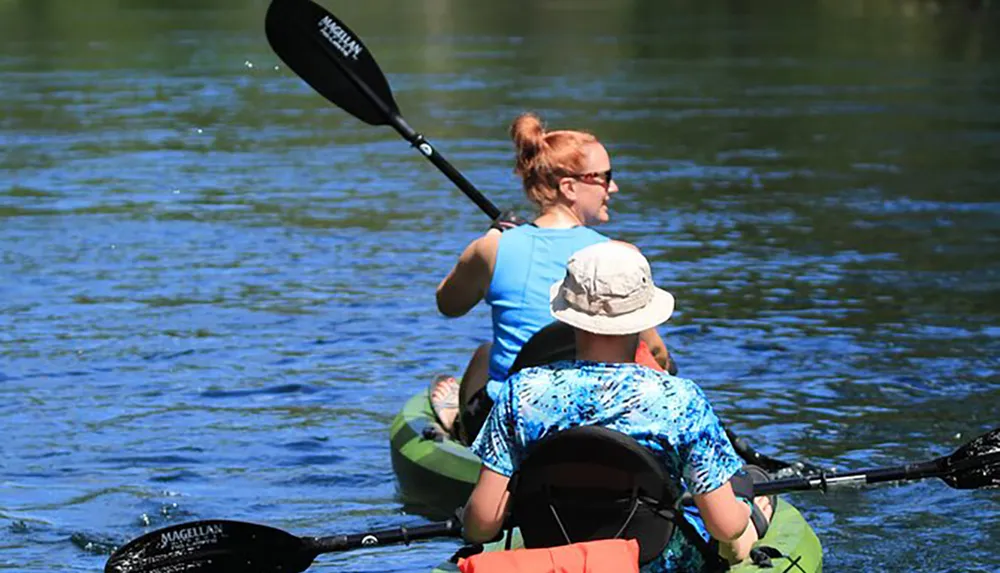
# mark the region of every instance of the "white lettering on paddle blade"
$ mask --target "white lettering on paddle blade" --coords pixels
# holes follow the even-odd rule
[[[357,61],[359,56],[363,51],[361,43],[350,35],[346,30],[336,23],[333,19],[328,16],[324,16],[318,23],[319,32],[329,41],[332,46],[345,56]]]
[[[213,542],[223,535],[224,529],[222,525],[218,524],[209,524],[177,530],[169,531],[160,535],[159,548],[164,548],[174,545],[186,546],[199,545]]]

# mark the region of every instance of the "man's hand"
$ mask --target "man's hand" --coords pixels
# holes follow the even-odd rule
[[[502,232],[521,225],[529,223],[529,221],[518,216],[515,212],[509,210],[500,214],[492,223],[489,228],[492,229],[496,229]]]

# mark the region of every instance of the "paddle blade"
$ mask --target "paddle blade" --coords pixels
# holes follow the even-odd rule
[[[180,524],[155,531],[133,540],[113,553],[104,568],[105,573],[209,573],[231,572],[252,573],[299,573],[309,567],[316,555],[305,541],[278,529],[256,524],[224,520],[210,520]]]
[[[369,52],[357,35],[324,8],[309,0],[272,0],[265,18],[265,32],[272,49],[292,70],[325,98],[361,120],[372,125],[386,125],[390,115],[398,115],[399,111],[386,78]]]
[[[941,478],[952,487],[961,489],[1000,488],[1000,427],[967,443],[945,459],[947,469],[945,474]]]

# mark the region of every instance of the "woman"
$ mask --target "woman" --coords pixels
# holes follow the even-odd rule
[[[437,287],[436,298],[439,311],[447,317],[463,316],[483,299],[492,307],[493,341],[480,346],[474,353],[459,384],[452,376],[442,376],[435,380],[431,393],[431,404],[444,430],[467,444],[476,436],[519,350],[532,335],[551,321],[548,305],[549,286],[563,276],[569,255],[587,246],[610,239],[588,227],[609,221],[608,201],[619,190],[613,179],[609,154],[593,134],[572,130],[546,131],[537,115],[525,113],[515,119],[509,131],[516,151],[515,173],[521,177],[526,195],[541,212],[531,224],[521,225],[499,219],[485,234],[468,244],[454,267]],[[647,329],[641,337],[659,366],[672,369],[668,352],[655,329]]]

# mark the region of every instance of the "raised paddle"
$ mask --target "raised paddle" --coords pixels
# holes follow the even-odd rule
[[[439,153],[427,140],[404,121],[396,104],[387,80],[371,54],[358,37],[342,22],[323,8],[310,0],[272,0],[265,18],[265,32],[272,49],[292,70],[326,99],[363,121],[372,125],[389,125],[437,167],[494,221],[501,215],[501,211]]]
[[[296,573],[306,570],[318,554],[439,537],[460,537],[461,524],[454,518],[446,521],[408,528],[402,527],[356,534],[325,537],[298,537],[272,527],[236,521],[216,520],[184,523],[155,531],[133,540],[113,553],[104,569],[105,573],[219,573],[235,571],[246,573]],[[927,462],[894,467],[771,481],[755,484],[754,495],[769,495],[792,491],[825,490],[843,486],[858,487],[869,484],[939,478],[955,489],[981,489],[1000,488],[1000,427],[967,443],[950,455]]]

